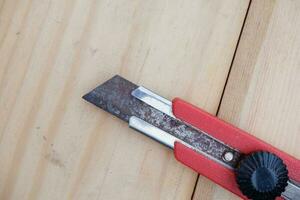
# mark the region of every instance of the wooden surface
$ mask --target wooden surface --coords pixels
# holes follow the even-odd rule
[[[116,1],[36,0],[0,0],[0,175],[0,199],[180,199],[232,199],[237,198],[200,176],[196,184],[197,174],[177,162],[170,150],[128,128],[126,124],[82,100],[81,96],[115,74],[119,74],[137,83],[145,86],[170,99],[179,96],[208,111],[242,128],[299,158],[300,152],[296,145],[300,142],[299,129],[300,103],[300,13],[300,4],[294,1],[252,1],[246,17],[249,1],[160,1],[136,1],[120,0]]]

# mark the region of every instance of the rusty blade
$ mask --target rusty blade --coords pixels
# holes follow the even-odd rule
[[[130,117],[139,112],[139,109],[143,107],[143,104],[136,99],[131,95],[131,91],[137,88],[138,86],[117,75],[116,75],[90,92],[83,96],[83,99],[110,113],[127,122],[128,122]]]
[[[239,160],[240,153],[234,149],[226,145],[205,133],[175,118],[169,116],[134,97],[131,94],[138,86],[131,82],[117,75],[112,78],[85,95],[82,97],[87,101],[127,122],[128,122],[131,116],[135,116],[156,127],[168,133],[185,142],[198,152],[203,154],[229,168],[234,168]],[[232,152],[234,158],[230,161],[224,160],[224,155],[228,152]]]

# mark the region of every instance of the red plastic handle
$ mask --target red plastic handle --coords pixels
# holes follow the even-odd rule
[[[212,115],[178,98],[175,98],[172,103],[173,114],[178,118],[204,131],[219,140],[223,141],[223,142],[245,154],[261,150],[270,152],[275,154],[281,158],[287,166],[289,173],[289,177],[293,180],[300,182],[300,160],[297,159],[283,152],[238,128],[228,123],[223,121]],[[198,153],[178,142],[176,142],[174,148],[174,153],[177,160],[190,167],[200,174],[207,177],[218,184],[230,191],[245,199],[247,199],[240,191],[236,183],[234,172],[226,168],[212,160]]]

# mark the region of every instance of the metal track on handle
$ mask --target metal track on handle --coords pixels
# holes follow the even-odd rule
[[[288,200],[300,200],[300,184],[295,182],[291,180],[290,181],[289,179],[288,184],[285,190],[282,194],[281,196],[285,199]]]
[[[156,109],[166,114],[171,117],[176,118],[173,114],[172,109],[172,102],[162,97],[147,89],[142,86],[139,86],[137,89],[133,90],[131,94],[138,99],[142,101]]]
[[[134,129],[155,140],[168,147],[172,149],[174,149],[175,140],[176,141],[180,141],[179,139],[156,127],[134,116],[132,116],[129,120],[129,127],[133,128]]]

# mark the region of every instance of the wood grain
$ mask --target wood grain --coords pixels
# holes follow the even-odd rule
[[[244,30],[237,51],[221,105],[218,116],[223,119],[236,125],[241,128],[296,157],[300,158],[299,144],[300,140],[300,63],[300,5],[299,1],[252,1]],[[195,194],[194,199],[238,199],[238,198],[209,182],[208,180],[200,178]],[[211,192],[209,198],[205,198],[207,192],[203,192],[208,188]]]
[[[84,1],[74,0],[12,0],[0,2],[0,111],[0,199],[189,199],[192,194],[197,175],[174,159],[171,151],[128,128],[126,124],[83,101],[80,96],[115,74],[119,74],[135,82],[143,85],[170,99],[176,96],[180,96],[212,113],[217,111],[219,103],[248,5],[248,1],[186,1],[178,0],[170,1],[88,0]]]

